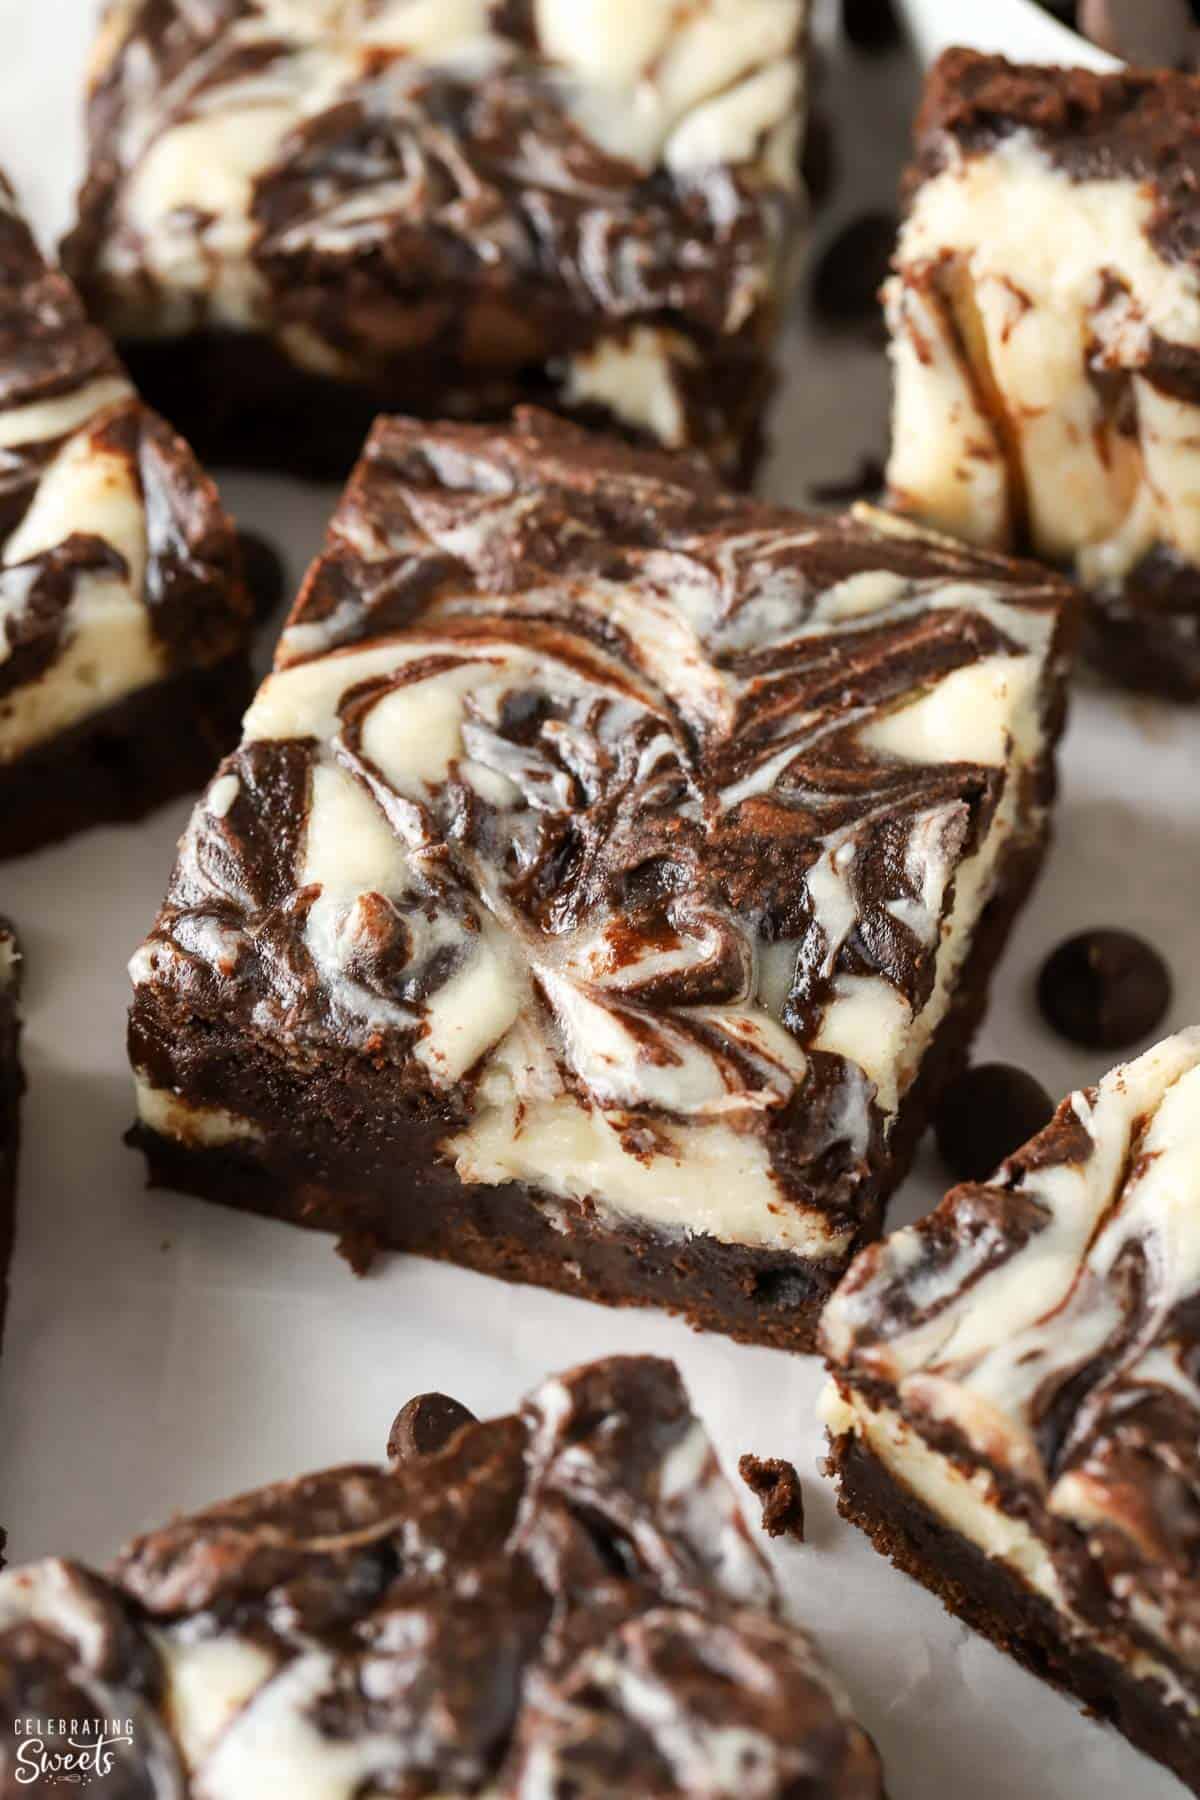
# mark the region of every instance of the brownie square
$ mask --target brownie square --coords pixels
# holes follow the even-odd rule
[[[1014,66],[1002,59],[954,49],[934,66],[918,120],[908,210],[886,296],[895,380],[893,445],[888,475],[894,505],[976,544],[1035,555],[1071,571],[1089,594],[1085,639],[1092,658],[1118,682],[1183,700],[1200,700],[1200,262],[1200,79],[1182,74]]]
[[[0,175],[0,857],[21,853],[91,824],[139,817],[157,803],[201,784],[232,742],[251,686],[246,655],[249,607],[241,585],[234,528],[185,443],[140,402],[106,337],[86,320],[78,296],[61,272],[46,264]]]
[[[825,1313],[820,1340],[834,1371],[825,1406],[841,1511],[958,1615],[1045,1678],[1067,1689],[1200,1794],[1200,1680],[1195,1624],[1200,1612],[1200,1387],[1200,1028],[1181,1032],[1062,1104],[1051,1124],[986,1182],[955,1188],[930,1216],[863,1252]]]
[[[158,924],[134,960],[130,1047],[141,1111],[135,1134],[156,1181],[341,1234],[352,1261],[386,1245],[612,1302],[654,1303],[751,1341],[807,1343],[822,1303],[903,1173],[938,1086],[961,1062],[1007,927],[1035,872],[1045,839],[1073,598],[1051,578],[897,528],[883,515],[821,520],[743,500],[721,487],[702,462],[631,450],[544,415],[522,418],[510,433],[389,419],[376,428],[245,723],[245,736],[193,816]]]
[[[772,349],[800,208],[798,172],[807,0],[645,0],[509,0],[210,0],[144,0],[112,10],[101,31],[91,70],[89,171],[64,257],[94,316],[113,332],[144,393],[210,458],[344,477],[380,409],[435,416],[499,418],[532,399],[669,447],[703,447],[728,473],[748,475],[760,447]]]
[[[883,1800],[878,1756],[807,1637],[781,1617],[777,1590],[672,1363],[632,1356],[589,1365],[542,1384],[516,1414],[482,1423],[440,1395],[409,1403],[449,1424],[440,1441],[394,1432],[406,1451],[387,1466],[345,1466],[249,1494],[136,1540],[103,1576],[74,1563],[46,1561],[0,1576],[0,1792],[17,1794],[31,1755],[14,1723],[30,1716],[127,1720],[115,1745],[111,1793],[223,1797],[492,1796],[496,1800],[575,1795],[747,1800],[818,1794],[829,1800]]]

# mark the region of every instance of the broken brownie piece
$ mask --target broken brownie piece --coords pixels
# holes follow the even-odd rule
[[[750,1341],[808,1344],[821,1306],[906,1168],[940,1085],[961,1063],[1006,932],[1038,866],[1045,837],[1074,599],[1053,577],[928,538],[881,515],[820,520],[735,497],[700,463],[627,448],[541,415],[507,431],[386,420],[376,428],[231,757],[194,814],[158,925],[134,960],[130,1052],[138,1078],[141,1145],[156,1181],[307,1225],[612,1302],[655,1303]]]
[[[104,21],[91,72],[89,172],[65,257],[95,316],[114,333],[142,389],[208,456],[344,475],[379,410],[502,419],[517,402],[537,400],[669,447],[702,447],[728,472],[748,475],[761,445],[773,345],[799,218],[806,0],[652,0],[633,8],[624,0],[513,0],[391,0],[365,7],[356,0],[133,0]]]
[[[888,475],[892,502],[902,510],[978,545],[1034,554],[1071,571],[1088,592],[1087,639],[1093,657],[1118,681],[1182,699],[1200,700],[1200,332],[1200,79],[1181,74],[1013,66],[1002,59],[954,49],[932,71],[919,121],[907,216],[886,293],[895,381],[893,445]]]
[[[1200,1530],[1200,1028],[1181,1032],[1063,1103],[1051,1124],[985,1183],[957,1187],[930,1216],[863,1252],[825,1313],[820,1338],[834,1372],[825,1407],[841,1511],[957,1614],[1041,1675],[1068,1689],[1200,1794],[1200,1582],[1196,1553]]]
[[[94,823],[136,818],[158,803],[201,784],[232,741],[250,689],[246,645],[249,611],[240,580],[233,527],[187,446],[139,400],[107,339],[89,323],[67,278],[45,262],[0,176],[0,857],[20,853]]]
[[[21,1795],[38,1753],[12,1725],[32,1715],[70,1718],[82,1743],[92,1725],[110,1719],[111,1793],[217,1800],[489,1795],[501,1800],[589,1794],[638,1796],[640,1800],[783,1800],[807,1792],[838,1800],[882,1800],[879,1759],[805,1635],[780,1617],[775,1586],[671,1363],[636,1356],[595,1363],[543,1384],[516,1415],[462,1427],[439,1449],[394,1467],[346,1466],[248,1494],[134,1541],[104,1577],[72,1562],[46,1561],[0,1575],[0,1795]]]

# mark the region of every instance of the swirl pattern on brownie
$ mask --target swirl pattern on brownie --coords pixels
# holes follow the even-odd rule
[[[460,359],[471,364],[486,343],[499,368],[593,340],[598,322],[674,318],[687,331],[735,333],[767,298],[796,201],[804,7],[800,0],[706,0],[683,11],[666,0],[578,8],[572,0],[336,0],[223,0],[201,7],[126,2],[112,9],[92,67],[93,160],[68,261],[104,318],[122,335],[175,333],[201,324],[268,331],[289,356],[319,373],[355,374],[404,349],[460,341]]]
[[[1200,1029],[1185,1030],[1063,1103],[1049,1127],[1001,1168],[991,1183],[956,1188],[932,1215],[862,1253],[824,1316],[821,1341],[840,1379],[861,1397],[858,1427],[874,1442],[871,1413],[881,1407],[903,1420],[887,1437],[902,1460],[910,1430],[963,1470],[976,1470],[979,1508],[956,1522],[977,1538],[983,1511],[1012,1522],[996,1524],[993,1554],[1012,1556],[1023,1575],[1073,1620],[1073,1632],[1118,1633],[1108,1652],[1141,1660],[1175,1695],[1183,1678],[1189,1712],[1200,1708],[1200,1596],[1193,1573],[1200,1532],[1200,1335]]]
[[[775,1587],[671,1363],[617,1357],[544,1383],[517,1415],[463,1427],[441,1451],[401,1467],[349,1466],[252,1493],[135,1541],[105,1580],[74,1563],[46,1562],[0,1576],[0,1717],[116,1718],[133,1722],[112,1793],[165,1800],[254,1800],[270,1790],[296,1800],[484,1793],[520,1800],[564,1794],[712,1795],[714,1800],[772,1800],[810,1782],[838,1800],[872,1800],[882,1792],[876,1754],[805,1636],[779,1618]],[[0,1791],[15,1741],[0,1733]]]
[[[291,1046],[330,1044],[394,1064],[401,1094],[424,1094],[445,1122],[444,1148],[465,1181],[573,1182],[646,1220],[738,1241],[836,1254],[930,1040],[1006,858],[1040,842],[1046,796],[1038,791],[1066,597],[1057,584],[875,521],[820,521],[731,498],[700,466],[625,452],[533,416],[509,435],[392,421],[379,425],[244,728],[185,838],[165,909],[132,971],[140,987],[180,991]]]

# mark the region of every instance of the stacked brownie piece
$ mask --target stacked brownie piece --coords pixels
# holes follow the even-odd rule
[[[137,1],[112,10],[96,48],[91,74],[89,173],[66,260],[94,315],[114,333],[141,387],[208,456],[344,474],[380,410],[496,418],[532,398],[670,447],[701,446],[730,474],[749,474],[760,445],[773,342],[798,218],[806,0],[647,0],[642,6],[577,5],[575,0],[383,0],[225,0],[189,7]]]
[[[159,1182],[339,1234],[353,1259],[390,1245],[601,1300],[661,1304],[744,1340],[809,1345],[820,1307],[906,1168],[940,1085],[963,1061],[999,951],[1044,850],[1073,606],[1055,579],[898,528],[883,515],[821,521],[731,496],[700,463],[627,449],[541,415],[505,431],[386,420],[375,429],[232,755],[195,812],[155,931],[134,959],[130,1048],[139,1088],[138,1142]]]
[[[233,527],[186,444],[141,403],[105,336],[87,321],[71,283],[43,259],[0,176],[0,857],[20,853],[90,824],[138,817],[158,802],[200,784],[235,735],[250,683],[245,650],[248,622]]]
[[[216,1800],[352,1800],[369,1795],[489,1795],[504,1800],[588,1794],[750,1800],[814,1793],[832,1800],[883,1800],[878,1758],[807,1638],[780,1618],[775,1586],[671,1363],[616,1357],[544,1383],[517,1414],[482,1424],[441,1396],[410,1404],[396,1424],[391,1467],[347,1466],[269,1488],[176,1522],[130,1545],[105,1577],[71,1562],[47,1561],[0,1576],[0,1793],[18,1795],[36,1772],[37,1751],[12,1725],[33,1716],[110,1720],[108,1793]]]
[[[1200,1794],[1200,1664],[1198,1660],[1200,1505],[1200,1028],[1178,1034],[1064,1102],[1050,1126],[986,1182],[957,1188],[932,1215],[863,1253],[825,1314],[820,1337],[836,1376],[825,1406],[842,1509],[894,1561],[938,1594],[948,1607],[1038,1672],[1066,1687]]]
[[[917,124],[917,157],[909,178],[909,207],[887,296],[895,377],[893,448],[888,473],[892,500],[900,509],[978,545],[1038,555],[1071,571],[1089,593],[1088,642],[1094,658],[1118,681],[1181,699],[1200,699],[1200,255],[1200,78],[1180,74],[1021,67],[966,51],[950,51],[934,67]]]

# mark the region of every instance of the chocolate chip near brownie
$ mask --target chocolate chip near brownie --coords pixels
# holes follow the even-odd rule
[[[671,447],[702,447],[729,473],[748,475],[761,443],[772,347],[803,203],[799,176],[807,0],[649,0],[634,8],[624,0],[526,0],[504,7],[487,0],[212,0],[133,0],[105,21],[93,61],[89,111],[90,169],[64,255],[94,314],[114,332],[142,388],[210,457],[344,475],[378,411],[502,419],[519,402],[537,400]]]
[[[1127,1049],[1160,1028],[1170,1006],[1173,988],[1170,972],[1160,953],[1137,934],[1113,928],[1094,928],[1069,937],[1053,951],[1042,966],[1037,983],[1038,1002],[1044,1017],[1064,1038],[1088,1048]]]
[[[958,1187],[926,1219],[863,1252],[825,1313],[820,1336],[834,1375],[824,1403],[841,1511],[957,1614],[1044,1677],[1062,1685],[1200,1794],[1200,1676],[1195,1652],[1198,1610],[1200,1363],[1200,1028],[1180,1033],[1062,1104],[1053,1122],[987,1183]]]
[[[254,1492],[136,1540],[103,1576],[70,1562],[47,1561],[0,1576],[0,1795],[25,1793],[14,1721],[31,1714],[130,1719],[111,1793],[201,1800],[356,1800],[363,1795],[491,1795],[497,1800],[576,1795],[778,1800],[808,1792],[836,1800],[882,1800],[879,1759],[806,1635],[782,1618],[775,1585],[672,1364],[648,1357],[616,1358],[571,1371],[538,1387],[517,1414],[461,1428],[441,1451],[397,1467],[347,1466]]]
[[[1047,1092],[1030,1072],[1012,1065],[993,1063],[973,1065],[945,1087],[936,1108],[935,1133],[940,1156],[952,1175],[959,1180],[983,1180],[1050,1121],[1055,1109]]]
[[[979,545],[1033,554],[1071,571],[1089,593],[1085,636],[1092,658],[1117,682],[1183,700],[1200,700],[1200,512],[1190,500],[1200,473],[1200,80],[1182,74],[1015,66],[1001,59],[956,49],[934,65],[918,121],[906,216],[886,294],[894,374],[893,444],[888,474],[892,503],[907,513]]]
[[[233,528],[187,446],[139,400],[105,336],[88,323],[70,282],[44,260],[0,175],[0,856],[15,855],[90,824],[139,816],[157,802],[200,785],[235,738],[250,684],[244,650],[248,610],[238,575]]]
[[[233,755],[194,814],[157,926],[134,960],[130,1052],[138,1083],[140,1143],[156,1181],[275,1216],[612,1303],[659,1304],[751,1341],[807,1344],[821,1305],[906,1167],[942,1081],[958,1067],[984,1001],[988,974],[1044,846],[1074,596],[1042,571],[978,557],[877,515],[822,519],[754,503],[722,488],[703,462],[637,451],[544,415],[525,415],[506,435],[481,427],[382,421],[339,508]]]

